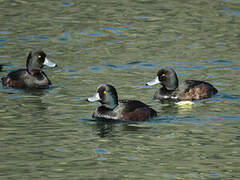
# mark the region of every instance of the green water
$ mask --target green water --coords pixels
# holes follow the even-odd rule
[[[29,51],[35,49],[43,49],[48,55],[48,59],[60,65],[54,69],[44,68],[45,72],[54,84],[49,89],[40,91],[31,91],[17,90],[0,86],[0,163],[0,179],[120,179],[193,179],[199,180],[212,179],[233,180],[240,179],[240,137],[239,133],[240,107],[239,83],[240,61],[239,44],[240,10],[240,1],[236,0],[195,1],[185,0],[151,0],[115,1],[111,0],[71,1],[53,1],[0,0],[0,63],[9,63],[0,74],[1,78],[14,69],[23,68]],[[91,117],[93,111],[99,104],[85,102],[86,98],[94,94],[98,85],[106,82],[115,86],[121,99],[137,99],[150,105],[159,112],[158,117],[149,122],[137,124],[131,124],[107,122],[96,122]],[[170,67],[175,69],[180,79],[190,79],[203,80],[211,83],[220,91],[215,97],[197,102],[190,106],[180,106],[176,104],[165,104],[152,100],[153,93],[161,86],[140,87],[155,77],[158,70],[163,67]]]

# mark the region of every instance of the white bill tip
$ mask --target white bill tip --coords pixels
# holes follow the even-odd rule
[[[43,65],[45,65],[51,67],[56,67],[58,65],[50,61],[46,58],[45,59]]]
[[[100,98],[99,93],[97,93],[92,97],[86,99],[90,102],[95,102],[99,100],[100,100]]]

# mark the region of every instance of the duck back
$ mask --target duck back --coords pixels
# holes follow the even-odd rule
[[[51,82],[48,78],[44,72],[39,72],[33,75],[30,74],[27,70],[28,69],[18,69],[18,70],[10,72],[7,76],[2,78],[2,84],[5,86],[17,88],[47,88],[50,84],[51,86]]]

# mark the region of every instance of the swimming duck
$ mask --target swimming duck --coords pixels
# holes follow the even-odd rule
[[[46,54],[41,50],[37,50],[35,51],[31,51],[28,56],[27,58],[26,65],[27,69],[20,69],[10,72],[7,76],[2,78],[2,84],[5,86],[17,88],[36,89],[48,88],[51,83],[47,76],[41,69],[44,65],[51,67],[56,67],[57,65],[46,58]]]
[[[0,71],[2,71],[4,66],[5,66],[9,63],[1,63],[0,66]]]
[[[175,100],[179,101],[186,100],[190,100],[190,101],[203,99],[213,97],[211,96],[215,95],[218,91],[214,86],[209,83],[203,81],[191,80],[178,80],[177,73],[173,70],[175,69],[168,68],[164,68],[166,69],[160,69],[157,74],[157,77],[151,81],[146,84],[146,85],[150,86],[161,83],[160,84],[164,87],[161,88],[155,93],[154,98],[156,99],[165,100],[163,99],[170,100]]]
[[[96,109],[93,114],[93,118],[113,119],[113,120],[134,121],[145,121],[150,119],[156,116],[157,114],[155,110],[151,108],[147,105],[142,102],[135,100],[118,100],[118,96],[115,88],[111,85],[105,84],[101,84],[97,89],[97,93],[93,97],[86,99],[88,100],[86,101],[93,102],[97,101],[101,103],[101,106]]]
[[[0,64],[0,71],[2,71],[2,69],[4,65],[5,64]]]

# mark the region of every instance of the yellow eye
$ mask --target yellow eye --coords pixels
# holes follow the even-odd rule
[[[105,94],[108,92],[106,91],[102,92]]]
[[[38,58],[40,59],[41,57],[39,54]]]
[[[166,74],[162,74],[162,77],[166,76]]]

